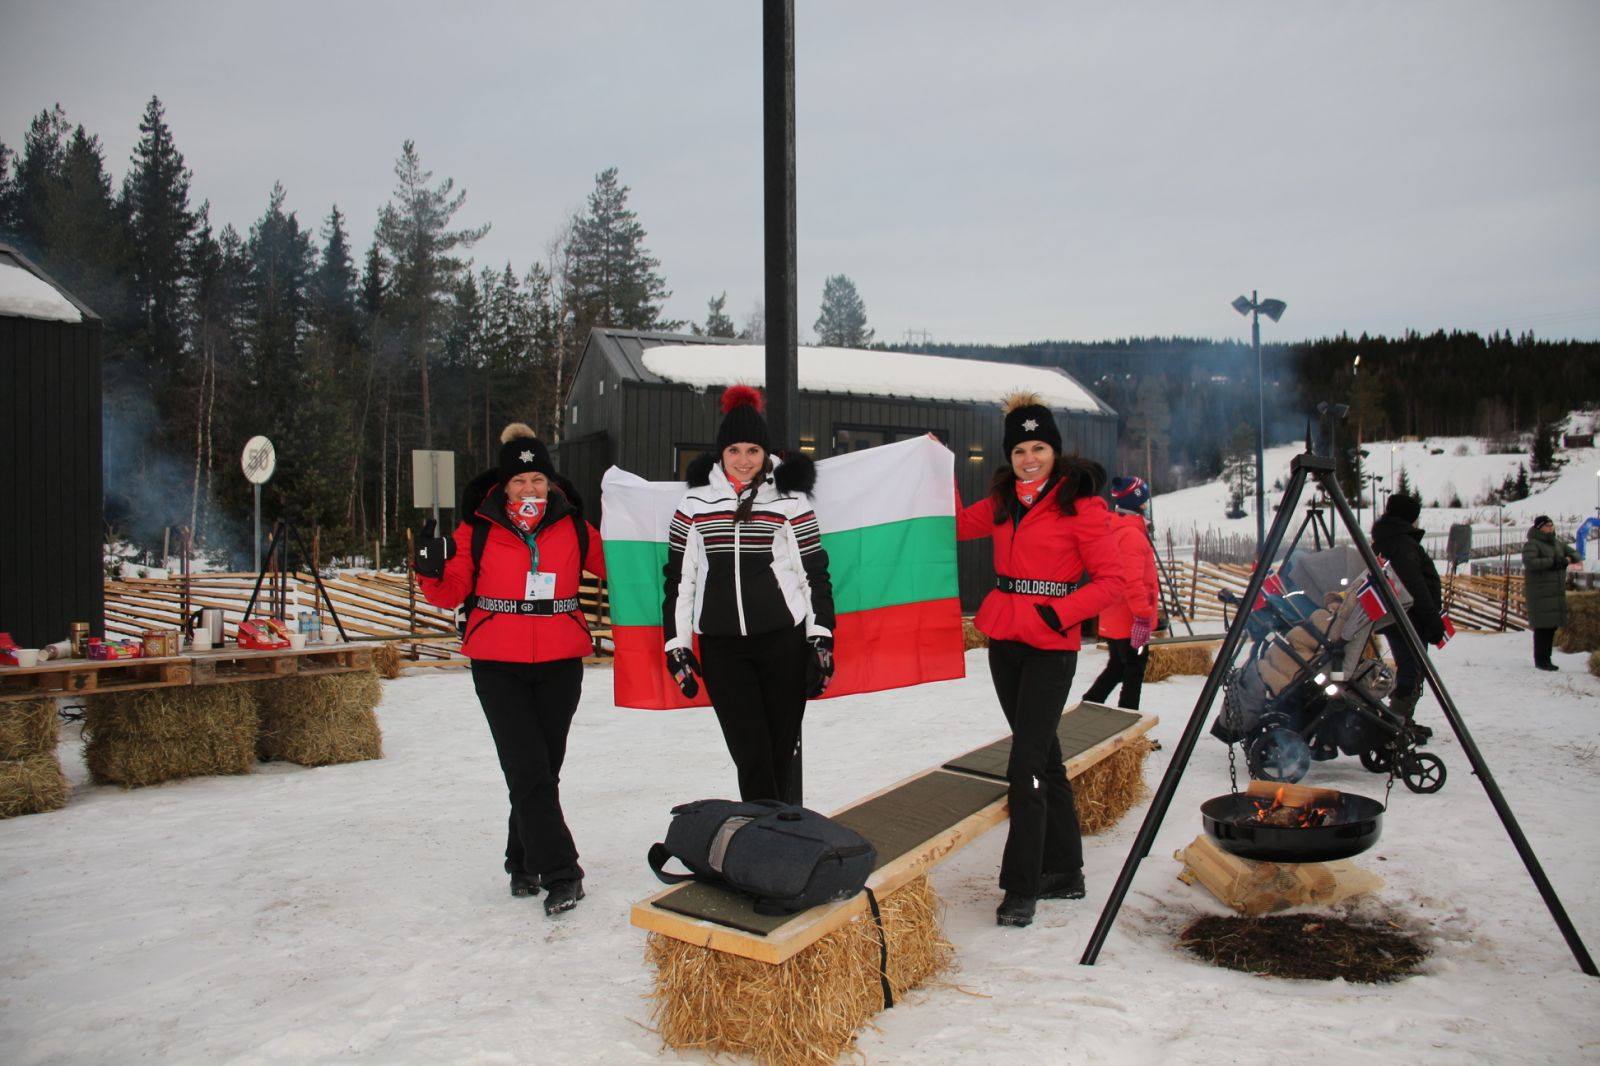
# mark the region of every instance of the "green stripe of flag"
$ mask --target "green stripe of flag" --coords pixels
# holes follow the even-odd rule
[[[935,516],[864,527],[823,536],[838,614],[958,596],[954,516]],[[667,546],[664,542],[606,541],[605,550],[613,625],[660,625]]]

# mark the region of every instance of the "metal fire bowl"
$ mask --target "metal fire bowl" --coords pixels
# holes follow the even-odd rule
[[[1334,823],[1311,828],[1295,828],[1266,825],[1254,820],[1256,797],[1240,794],[1228,794],[1204,801],[1201,810],[1205,830],[1223,849],[1245,858],[1282,863],[1303,863],[1332,861],[1356,855],[1370,848],[1380,837],[1384,810],[1380,802],[1363,796],[1343,793]]]

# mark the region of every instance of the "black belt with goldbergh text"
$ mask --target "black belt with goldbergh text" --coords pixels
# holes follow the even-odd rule
[[[1088,583],[1088,578],[1072,582],[1037,579],[1015,578],[996,574],[996,588],[1003,592],[1024,595],[1031,595],[1058,598],[1067,596],[1078,590]]]
[[[476,607],[488,612],[532,616],[552,616],[570,613],[579,609],[579,600],[575,597],[547,600],[526,600],[506,599],[478,596],[475,603]]]

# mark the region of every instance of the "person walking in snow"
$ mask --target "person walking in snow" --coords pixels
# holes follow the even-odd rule
[[[999,876],[1003,897],[995,916],[1002,927],[1030,925],[1040,898],[1078,899],[1085,895],[1081,830],[1057,732],[1080,649],[1080,624],[1125,596],[1125,571],[1104,499],[1105,472],[1097,463],[1061,453],[1062,437],[1052,414],[1034,393],[1014,393],[1005,401],[1003,443],[1010,464],[996,472],[989,497],[957,510],[957,539],[991,538],[996,587],[986,595],[974,623],[989,638],[988,664],[1000,706],[1013,733],[1007,770],[1010,824]]]
[[[1445,638],[1441,582],[1436,566],[1422,544],[1423,531],[1418,524],[1422,502],[1417,496],[1395,493],[1388,498],[1384,513],[1371,526],[1371,545],[1374,551],[1388,560],[1395,574],[1414,600],[1406,613],[1423,644],[1437,644]],[[1405,717],[1412,717],[1422,689],[1422,665],[1404,639],[1397,625],[1391,624],[1384,633],[1396,665],[1395,687],[1389,699],[1390,708]]]
[[[473,682],[495,744],[509,794],[510,811],[505,861],[513,897],[534,896],[544,887],[547,916],[570,910],[584,897],[582,867],[559,800],[560,774],[583,680],[582,658],[592,651],[592,641],[577,599],[580,571],[606,576],[601,535],[585,520],[573,486],[555,472],[547,448],[524,423],[512,423],[502,432],[498,465],[473,479],[461,497],[461,521],[451,537],[436,536],[432,520],[426,523],[416,543],[413,566],[425,598],[440,608],[468,607],[461,651],[471,662]]]
[[[1123,598],[1107,607],[1098,617],[1098,634],[1108,641],[1109,662],[1082,697],[1088,702],[1102,703],[1120,683],[1119,708],[1138,709],[1148,657],[1148,644],[1157,619],[1159,590],[1155,552],[1145,528],[1144,510],[1150,499],[1149,485],[1136,475],[1113,479],[1111,491],[1113,513],[1111,519],[1120,553],[1125,563],[1127,585]]]
[[[794,767],[806,701],[824,694],[834,673],[833,642],[835,616],[828,562],[810,497],[816,478],[814,462],[804,455],[774,457],[759,391],[739,384],[725,390],[715,452],[696,459],[687,470],[688,487],[670,523],[663,606],[666,666],[686,697],[694,698],[703,679],[736,771],[741,799],[799,802],[800,781]]]
[[[1567,623],[1566,574],[1568,567],[1581,562],[1577,551],[1557,537],[1553,521],[1549,516],[1541,515],[1534,520],[1523,551],[1525,590],[1529,625],[1532,630],[1534,661],[1537,669],[1551,672],[1560,669],[1550,661],[1555,630]]]

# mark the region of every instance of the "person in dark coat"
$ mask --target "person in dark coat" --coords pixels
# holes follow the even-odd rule
[[[1533,634],[1535,668],[1547,671],[1559,670],[1551,661],[1554,632],[1568,621],[1565,592],[1567,567],[1582,561],[1575,549],[1558,538],[1551,518],[1542,515],[1537,517],[1529,533],[1523,552],[1525,591],[1529,624]]]
[[[1417,525],[1422,503],[1416,496],[1395,494],[1389,497],[1383,514],[1372,526],[1371,543],[1374,551],[1386,558],[1414,601],[1406,613],[1424,644],[1436,644],[1444,639],[1441,583],[1435,564],[1421,544],[1422,531]],[[1385,633],[1396,664],[1396,687],[1390,699],[1390,708],[1407,717],[1411,716],[1421,692],[1421,664],[1404,640],[1397,626],[1391,625]]]

